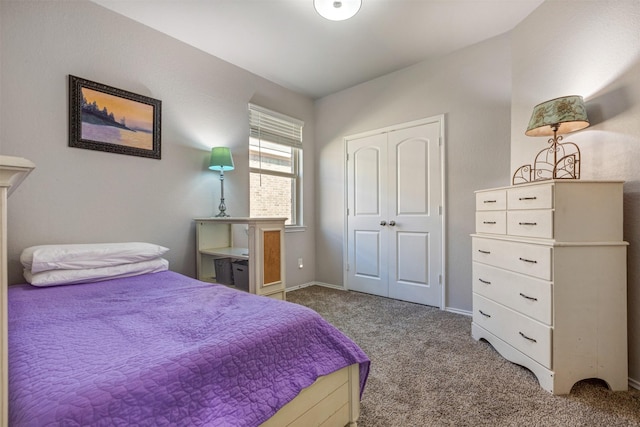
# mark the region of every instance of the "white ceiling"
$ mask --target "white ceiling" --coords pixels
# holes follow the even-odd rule
[[[344,21],[328,21],[318,15],[311,0],[91,0],[101,5],[283,86],[316,99],[428,59],[438,57],[509,31],[541,4],[544,0],[363,0],[361,9],[354,18]]]

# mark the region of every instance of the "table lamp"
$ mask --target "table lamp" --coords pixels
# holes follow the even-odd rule
[[[573,95],[553,99],[539,104],[535,106],[528,126],[525,135],[530,136],[553,136],[547,142],[551,145],[537,154],[533,167],[529,165],[524,165],[517,170],[513,178],[513,184],[548,179],[580,179],[580,151],[577,145],[571,142],[560,143],[563,137],[558,135],[568,133],[583,129],[589,126],[585,105],[582,97]]]
[[[226,208],[224,194],[224,172],[234,170],[234,165],[232,156],[229,147],[214,147],[211,151],[209,170],[220,171],[221,193],[221,200],[219,206],[219,213],[214,217],[227,217],[231,216],[226,213]]]

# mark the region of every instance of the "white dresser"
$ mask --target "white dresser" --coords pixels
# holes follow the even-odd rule
[[[623,226],[623,182],[550,180],[476,192],[476,234],[472,234],[473,286],[473,312],[472,335],[476,340],[485,339],[505,358],[530,369],[537,377],[542,388],[554,394],[568,394],[575,383],[583,379],[596,378],[604,380],[612,390],[628,390],[628,376],[626,296],[626,242],[622,241]]]

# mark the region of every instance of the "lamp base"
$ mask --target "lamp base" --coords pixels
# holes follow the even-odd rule
[[[224,198],[221,198],[221,201],[219,207],[219,213],[214,217],[229,217],[231,216],[226,213],[226,206],[224,202]]]
[[[533,167],[530,164],[519,167],[513,175],[512,180],[513,185],[536,181],[555,179],[580,179],[580,151],[577,145],[571,142],[560,143],[562,136],[558,136],[554,127],[554,137],[548,141],[550,146],[542,150],[537,154]]]
[[[220,170],[221,195],[221,197],[219,207],[219,213],[214,217],[230,217],[230,215],[226,214],[226,209],[224,193],[224,171]]]

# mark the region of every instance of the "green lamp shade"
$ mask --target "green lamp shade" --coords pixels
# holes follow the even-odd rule
[[[209,169],[217,171],[229,171],[234,170],[234,165],[232,156],[229,148],[225,147],[214,147],[211,151],[210,162]]]
[[[564,134],[583,129],[589,126],[585,105],[581,96],[567,96],[550,100],[542,103],[535,106],[527,129],[525,133],[528,136],[550,136],[554,135],[554,130],[559,134]]]

